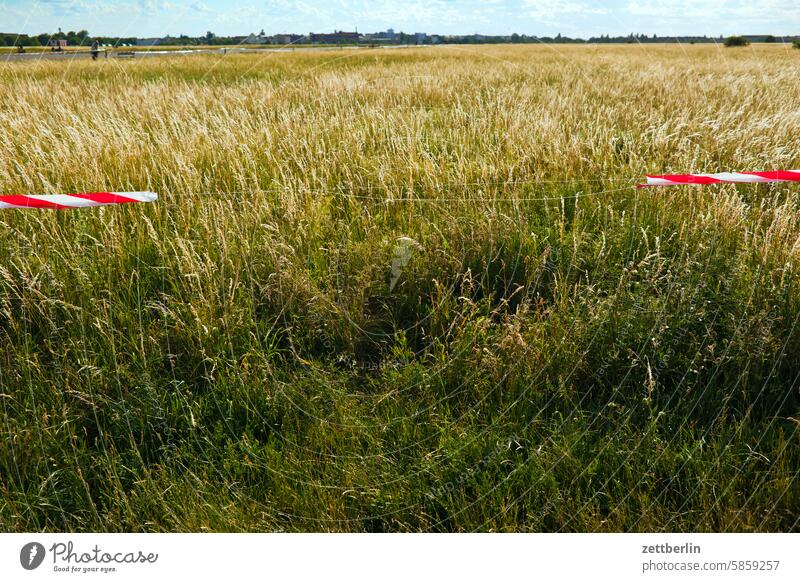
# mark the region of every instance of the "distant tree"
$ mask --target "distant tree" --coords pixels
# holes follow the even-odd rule
[[[725,47],[747,47],[750,43],[744,37],[740,36],[730,36],[725,39],[724,44]]]
[[[792,42],[792,44],[793,48],[798,49],[800,49],[800,40],[796,40]]]
[[[80,45],[84,44],[86,37],[82,37],[74,31],[69,31],[66,35],[66,39],[69,45]],[[88,31],[86,34],[88,35]],[[86,31],[81,31],[84,32]]]
[[[36,40],[26,35],[2,34],[0,37],[0,46],[6,46],[10,47],[15,46],[36,46]]]

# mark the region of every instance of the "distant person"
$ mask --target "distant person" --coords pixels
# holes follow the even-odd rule
[[[96,40],[92,42],[91,48],[92,60],[97,60],[99,53],[99,42]]]
[[[22,44],[18,44],[16,52],[19,54],[21,54],[25,53],[25,50]]]

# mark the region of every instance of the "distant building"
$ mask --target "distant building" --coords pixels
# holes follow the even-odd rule
[[[169,45],[175,45],[183,43],[182,39],[169,36],[158,38],[150,38],[136,39],[136,46],[146,46]]]
[[[47,44],[48,47],[52,47],[55,50],[64,50],[62,49],[68,46],[67,40],[50,39]]]
[[[393,29],[388,29],[390,30],[378,32],[365,34],[361,35],[361,40],[372,43],[392,43],[396,41],[397,35]]]
[[[378,33],[366,33],[361,35],[360,40],[361,42],[373,44],[377,42],[386,41],[380,37]]]
[[[418,32],[414,34],[416,44],[423,44],[426,42],[427,38],[427,34],[423,32]]]
[[[754,43],[774,43],[779,41],[775,36],[771,35],[746,35],[742,36],[749,42]]]
[[[254,45],[261,44],[267,44],[269,40],[265,37],[260,35],[251,34],[245,38],[242,42],[242,44]]]
[[[284,34],[277,34],[267,38],[267,40],[270,44],[281,45],[288,45],[297,43],[301,41],[304,37],[298,34],[291,34],[288,33]]]
[[[336,31],[333,33],[309,33],[309,39],[311,43],[320,44],[339,44],[358,43],[360,36],[358,32],[352,32]]]

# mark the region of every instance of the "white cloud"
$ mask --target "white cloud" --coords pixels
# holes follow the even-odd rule
[[[800,4],[795,0],[738,0],[734,1],[726,0],[629,0],[624,7],[628,15],[681,20],[688,18],[695,18],[713,22],[720,22],[725,19],[732,18],[739,18],[773,23],[791,21],[796,25],[800,15]],[[744,21],[740,23],[743,27],[748,23]]]
[[[92,3],[81,0],[39,0],[39,3],[44,5],[46,7],[50,7],[50,11],[57,16],[75,15],[88,13],[92,7]]]
[[[191,8],[196,14],[205,15],[210,15],[216,12],[206,4],[207,3],[200,1],[192,3]]]
[[[67,29],[86,28],[93,33],[150,36],[169,33],[203,34],[208,28],[219,34],[242,34],[262,28],[269,33],[344,30],[375,31],[388,29],[449,34],[467,33],[506,34],[513,32],[542,35],[567,32],[571,36],[586,36],[604,33],[619,34],[634,31],[663,34],[791,34],[800,29],[800,0],[17,0],[0,0],[0,28],[35,33],[61,26]]]
[[[526,8],[529,15],[549,20],[562,16],[586,15],[585,16],[608,14],[608,9],[597,6],[584,2],[569,0],[562,1],[558,0],[523,0],[522,4]]]

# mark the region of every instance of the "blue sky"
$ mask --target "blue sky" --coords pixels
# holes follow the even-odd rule
[[[800,34],[800,0],[611,0],[604,2],[592,0],[223,0],[0,0],[0,32],[38,33],[57,29],[70,30],[86,29],[95,34],[135,36],[199,35],[210,29],[219,35],[242,34],[264,30],[268,33],[350,30],[369,32],[393,28],[398,31],[418,32],[507,34],[513,32],[541,35],[561,34],[586,37],[603,33],[620,34],[636,33],[717,35],[742,34]]]

